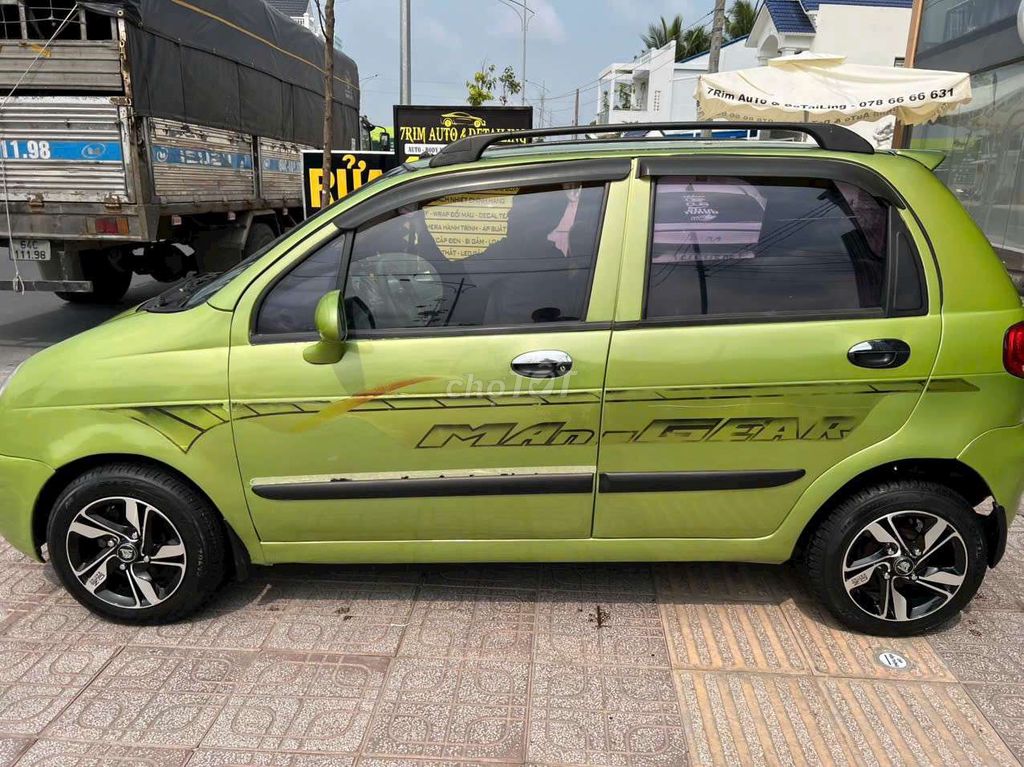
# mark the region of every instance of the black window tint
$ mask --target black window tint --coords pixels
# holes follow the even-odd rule
[[[345,238],[339,236],[307,257],[277,282],[263,300],[258,317],[256,333],[267,335],[299,333],[315,333],[315,310],[319,299],[329,292],[338,288]]]
[[[501,326],[583,320],[596,253],[604,191],[603,184],[507,189],[451,195],[400,210],[359,230],[355,236],[345,295],[349,324],[353,330],[473,326]]]
[[[894,312],[902,314],[911,314],[921,311],[924,307],[924,291],[918,258],[912,246],[906,233],[901,231],[896,236],[897,247],[896,254],[897,261],[895,273],[895,284],[893,306]]]
[[[647,291],[646,316],[650,318],[791,312],[846,311],[882,307],[887,230],[886,206],[856,186],[814,179],[675,176],[657,181]]]

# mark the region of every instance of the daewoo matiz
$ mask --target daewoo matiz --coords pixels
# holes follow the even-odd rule
[[[32,357],[8,380],[0,399],[0,531],[18,550],[51,560],[66,588],[88,608],[119,621],[172,621],[199,607],[227,576],[253,563],[346,562],[713,560],[803,564],[812,589],[844,624],[878,634],[911,634],[945,622],[967,603],[1001,555],[1024,485],[1024,311],[1012,283],[980,230],[931,171],[937,160],[925,153],[878,151],[843,127],[798,125],[817,144],[646,140],[536,141],[582,129],[534,131],[497,147],[498,136],[472,136],[367,185],[220,277],[184,283],[111,321]]]

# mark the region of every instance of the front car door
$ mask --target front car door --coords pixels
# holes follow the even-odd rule
[[[252,285],[236,309],[230,371],[232,417],[238,460],[255,525],[272,559],[336,558],[323,542],[459,541],[578,538],[590,536],[602,388],[610,331],[613,296],[621,235],[601,238],[603,211],[623,208],[628,161],[554,163],[429,177],[395,186],[346,211]],[[350,337],[337,364],[310,364],[302,353],[316,338],[311,321],[318,298],[342,285]]]
[[[794,158],[688,158],[644,159],[631,193],[631,225],[626,235],[619,306],[610,349],[594,536],[609,538],[758,538],[774,532],[809,483],[844,459],[893,435],[907,420],[928,382],[940,339],[939,292],[934,273],[922,267],[928,244],[891,190],[871,171],[845,162]]]

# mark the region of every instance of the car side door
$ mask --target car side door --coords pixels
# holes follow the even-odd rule
[[[272,556],[303,559],[333,541],[349,556],[375,542],[504,540],[586,538],[591,530],[601,400],[622,231],[615,215],[624,207],[629,161],[553,163],[429,177],[394,187],[342,214],[317,241],[253,284],[236,310],[230,372],[233,425],[239,465],[256,528]],[[332,364],[310,364],[302,356],[316,338],[312,323],[317,300],[341,286],[349,334],[341,358]]]
[[[823,473],[853,454],[890,438],[905,423],[928,383],[941,335],[938,277],[921,256],[929,247],[899,197],[870,169],[845,162],[806,158],[679,158],[644,159],[633,187],[618,306],[609,359],[595,518],[595,537],[710,538],[757,538],[775,531],[803,491]]]

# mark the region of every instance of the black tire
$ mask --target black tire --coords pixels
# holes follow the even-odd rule
[[[119,622],[138,624],[172,623],[202,607],[225,578],[227,547],[222,520],[208,502],[192,486],[157,468],[124,463],[103,466],[87,471],[70,483],[58,497],[48,522],[47,539],[50,559],[65,588],[82,604],[95,613]],[[98,536],[71,531],[72,522],[81,531],[83,520],[106,531],[115,529],[122,503],[111,499],[122,497],[133,498],[149,507],[142,521],[142,540],[136,544],[129,540],[130,524],[121,527],[125,534]],[[96,568],[79,567],[86,582],[102,568],[107,568],[93,594],[73,571],[72,556],[82,563],[101,559],[106,545],[112,553]],[[158,561],[158,551],[168,551],[182,549],[181,565]],[[121,548],[134,545],[137,555],[124,566]],[[147,580],[149,592],[161,600],[149,604],[139,583]],[[158,528],[175,534],[157,541]]]
[[[275,240],[277,236],[272,228],[269,224],[262,222],[254,222],[251,226],[243,251],[243,256],[248,257]]]
[[[81,253],[83,278],[93,283],[93,290],[89,292],[57,292],[56,295],[63,300],[75,304],[118,304],[129,289],[133,276],[131,270],[121,268],[118,250],[114,250],[95,252],[85,252]]]
[[[836,619],[851,629],[879,636],[909,636],[930,631],[953,619],[973,597],[983,581],[987,565],[987,548],[981,521],[965,498],[940,485],[918,481],[899,481],[867,488],[842,501],[812,532],[805,553],[804,565],[810,590],[822,601]],[[933,587],[922,581],[936,579],[935,572],[948,563],[948,572],[939,573],[940,578],[961,578],[959,585],[943,584],[939,588],[953,596],[932,596]],[[892,542],[878,542],[878,528],[866,529],[876,521],[882,522],[883,536],[893,532],[890,521],[897,523]],[[924,548],[933,525],[937,531],[933,544],[950,537],[945,547]],[[855,585],[847,591],[847,578]],[[914,552],[926,553],[929,557],[917,556]],[[897,548],[899,554],[887,554]],[[922,600],[915,609],[914,600]],[[940,520],[951,528],[940,526]]]

